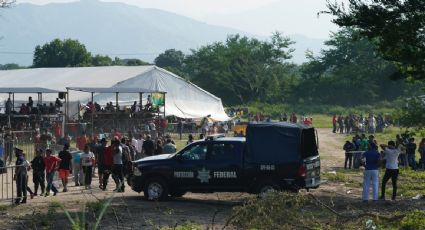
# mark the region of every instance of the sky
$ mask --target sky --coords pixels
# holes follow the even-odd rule
[[[271,34],[272,32],[279,31],[289,35],[294,34],[299,34],[314,38],[325,39],[329,37],[330,31],[334,31],[338,28],[330,22],[331,18],[326,15],[317,16],[317,12],[321,11],[326,9],[326,0],[103,0],[106,1],[123,2],[129,4],[145,8],[153,8],[165,10],[186,16],[211,24],[230,27],[258,35],[266,36]],[[35,4],[45,4],[53,2],[68,2],[73,0],[17,0],[17,3],[29,2]],[[95,1],[93,0],[82,0],[85,1]]]

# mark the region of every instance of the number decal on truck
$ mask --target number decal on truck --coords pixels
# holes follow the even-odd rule
[[[275,165],[260,165],[260,170],[263,171],[274,171],[275,169]]]

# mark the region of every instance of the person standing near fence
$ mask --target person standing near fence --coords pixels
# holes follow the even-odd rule
[[[50,149],[46,149],[46,158],[45,156],[44,161],[46,172],[47,186],[47,190],[45,195],[46,197],[50,195],[50,191],[51,189],[54,193],[54,195],[55,197],[58,192],[57,188],[54,186],[53,181],[55,173],[59,165],[58,164],[61,160],[61,159],[53,155],[52,154],[52,150]]]
[[[6,133],[3,138],[4,138],[5,154],[5,158],[4,163],[10,165],[12,160],[12,155],[14,148],[14,141],[15,139],[13,134],[9,128],[8,130],[7,128]]]
[[[68,182],[68,178],[70,174],[70,171],[72,167],[72,156],[70,152],[68,151],[69,147],[69,144],[65,144],[62,151],[59,153],[59,157],[61,160],[59,164],[59,176],[62,182],[63,188],[63,192],[67,192],[68,190],[68,186],[67,188]]]
[[[29,165],[25,159],[23,153],[24,152],[20,149],[16,148],[15,150],[15,154],[17,159],[15,163],[16,167],[15,176],[14,174],[14,179],[16,182],[16,186],[17,196],[15,200],[15,204],[17,204],[26,203],[27,199],[27,178],[28,180],[27,173],[27,169]]]
[[[81,165],[83,170],[84,176],[84,181],[85,189],[91,189],[92,176],[93,166],[95,161],[95,157],[93,153],[93,152],[90,151],[90,147],[87,143],[84,148],[84,152],[82,153],[80,157]]]
[[[41,191],[40,195],[46,194],[45,193],[45,167],[44,160],[42,155],[43,153],[41,149],[37,149],[36,151],[36,155],[32,161],[31,160],[31,164],[33,171],[33,175],[34,191],[34,195],[37,195],[39,186],[41,187]]]

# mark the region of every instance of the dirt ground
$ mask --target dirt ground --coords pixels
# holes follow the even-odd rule
[[[41,229],[46,222],[50,223],[51,229],[64,229],[64,225],[69,227],[69,222],[63,214],[60,219],[50,220],[39,219],[40,213],[47,213],[49,204],[58,202],[64,205],[65,209],[72,213],[73,218],[80,211],[85,203],[97,201],[101,199],[113,197],[112,203],[109,207],[106,215],[101,223],[100,229],[157,229],[161,227],[174,227],[187,222],[191,222],[202,225],[206,229],[221,229],[225,225],[233,207],[242,204],[244,200],[253,196],[245,193],[223,193],[201,194],[188,193],[184,197],[163,202],[153,202],[144,200],[142,195],[132,191],[128,186],[125,193],[115,193],[111,191],[104,192],[97,188],[97,178],[94,178],[95,183],[93,191],[85,191],[78,187],[71,186],[68,193],[60,193],[54,197],[37,197],[31,200],[26,204],[8,208],[0,209],[0,229]],[[318,189],[308,192],[330,204],[337,210],[349,210],[362,205],[365,210],[377,211],[386,207],[403,210],[412,208],[412,203],[408,202],[395,204],[387,203],[377,206],[362,204],[360,200],[361,188],[349,188],[343,184],[325,181]],[[342,166],[344,158],[341,148],[344,141],[343,136],[333,134],[330,129],[318,129],[319,137],[319,149],[322,161],[322,173],[330,172]],[[225,229],[232,229],[231,226]]]

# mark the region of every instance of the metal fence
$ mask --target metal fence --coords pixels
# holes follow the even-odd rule
[[[11,202],[13,203],[16,198],[23,198],[21,197],[17,197],[16,190],[16,181],[14,178],[15,173],[18,167],[24,167],[22,166],[6,166],[0,168],[0,201],[3,202]]]

